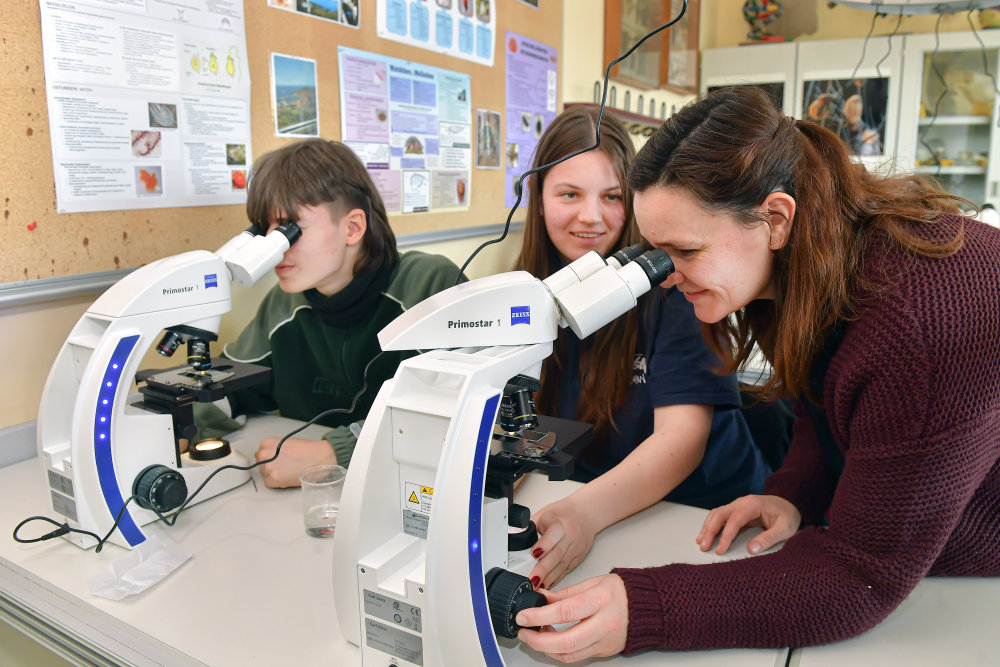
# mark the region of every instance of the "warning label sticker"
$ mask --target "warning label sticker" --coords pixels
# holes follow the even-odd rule
[[[404,509],[429,515],[431,511],[433,496],[433,488],[414,483],[406,482],[404,492]]]

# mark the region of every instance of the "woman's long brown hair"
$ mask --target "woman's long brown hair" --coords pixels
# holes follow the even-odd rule
[[[785,192],[795,199],[796,209],[788,243],[774,255],[775,300],[755,300],[732,316],[705,327],[706,340],[726,363],[721,372],[730,372],[748,360],[756,343],[775,370],[768,381],[756,389],[764,397],[811,395],[808,385],[810,367],[825,338],[836,322],[858,319],[865,297],[884,287],[865,273],[864,259],[874,244],[887,243],[924,257],[944,257],[961,248],[963,235],[942,242],[929,240],[918,228],[932,223],[944,211],[957,211],[957,200],[917,175],[882,177],[853,162],[842,139],[818,125],[785,117],[762,91],[752,87],[734,87],[697,99],[665,122],[640,151],[630,171],[629,183],[637,193],[652,187],[681,187],[693,194],[705,211],[727,214],[748,229],[766,223],[759,208],[770,193]]]
[[[614,414],[626,401],[632,381],[634,357],[638,338],[639,309],[633,308],[582,342],[580,363],[581,397],[577,407],[576,419],[592,423],[595,430],[595,443],[603,439],[609,426],[614,427]],[[527,180],[529,200],[521,251],[515,267],[542,279],[562,267],[558,252],[547,233],[542,206],[542,189],[546,171],[531,175]],[[542,165],[594,144],[598,116],[596,110],[574,107],[563,112],[545,130],[536,148],[533,167]],[[605,115],[602,120],[600,150],[609,158],[621,184],[626,223],[614,251],[641,242],[632,211],[632,195],[626,180],[629,165],[635,154],[634,147],[625,127],[614,118]],[[556,415],[559,401],[559,379],[564,370],[565,336],[574,335],[563,328],[556,340],[553,353],[543,364],[541,377],[542,389],[536,396],[536,407],[541,414]]]

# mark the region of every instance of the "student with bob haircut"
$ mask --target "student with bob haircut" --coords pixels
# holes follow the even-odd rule
[[[581,342],[567,329],[561,330],[552,355],[544,362],[536,405],[539,413],[594,423],[595,439],[577,462],[574,479],[587,483],[573,494],[540,510],[533,518],[542,536],[531,552],[539,560],[529,576],[535,586],[551,587],[585,558],[600,530],[663,499],[708,508],[760,490],[769,470],[755,446],[740,409],[740,396],[735,374],[717,374],[722,360],[707,347],[691,306],[677,290],[654,287],[638,306]],[[620,121],[606,115],[602,120],[600,146],[531,176],[528,181],[529,202],[522,249],[517,266],[543,279],[591,250],[605,256],[641,241],[632,213],[632,194],[626,183],[627,168],[635,154],[631,139]],[[545,131],[537,147],[533,164],[537,167],[594,144],[598,119],[597,111],[571,107],[555,119]]]
[[[349,148],[338,142],[307,138],[266,154],[255,162],[248,188],[247,214],[259,234],[293,219],[303,232],[274,270],[279,283],[265,296],[255,316],[235,341],[224,346],[224,356],[239,361],[272,367],[271,382],[229,394],[221,412],[215,405],[198,408],[199,437],[220,435],[239,426],[231,416],[276,410],[284,417],[305,421],[330,408],[348,408],[356,394],[365,386],[352,411],[333,413],[319,422],[331,428],[320,442],[295,437],[286,440],[277,459],[261,467],[268,487],[299,486],[299,472],[316,464],[348,465],[357,440],[348,426],[365,418],[382,383],[393,376],[400,361],[417,352],[387,352],[367,366],[381,352],[376,333],[408,308],[455,283],[459,270],[448,258],[414,251],[399,254],[383,203],[366,168]],[[264,439],[254,457],[259,461],[274,457],[279,437]]]
[[[760,389],[765,396],[796,396],[798,414],[791,446],[782,468],[768,478],[763,494],[746,496],[710,512],[696,540],[702,551],[726,552],[740,528],[758,524],[766,529],[748,542],[755,555],[784,540],[782,549],[746,559],[711,564],[622,569],[547,595],[549,605],[520,612],[516,622],[527,627],[583,620],[564,632],[520,630],[521,640],[568,663],[589,656],[658,649],[807,646],[849,638],[872,628],[893,611],[925,576],[1000,576],[1000,251],[1000,231],[956,213],[956,201],[917,176],[878,177],[852,161],[843,142],[825,128],[783,116],[757,89],[736,87],[695,100],[666,122],[639,153],[630,173],[639,228],[652,245],[666,249],[676,266],[674,277],[731,369],[746,360],[756,342],[773,365],[773,375]]]

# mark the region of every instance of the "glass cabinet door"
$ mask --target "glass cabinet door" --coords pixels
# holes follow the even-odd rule
[[[908,122],[901,123],[900,138],[899,168],[925,174],[935,178],[948,193],[966,198],[977,206],[987,203],[1000,204],[995,173],[998,169],[996,117],[996,78],[1000,61],[1000,37],[988,31],[980,33],[983,48],[971,32],[941,34],[935,47],[935,35],[907,36],[904,60],[909,73],[903,78],[909,85],[904,87],[901,106]]]

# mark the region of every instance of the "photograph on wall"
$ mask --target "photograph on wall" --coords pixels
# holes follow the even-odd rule
[[[477,139],[476,167],[484,169],[500,169],[501,153],[501,136],[500,132],[501,122],[501,112],[477,109],[476,133]]]
[[[316,72],[316,60],[272,53],[271,60],[272,101],[276,135],[281,136],[306,137],[319,137],[319,131]]]
[[[803,118],[822,125],[842,138],[853,153],[862,156],[883,156],[888,100],[888,77],[881,78],[833,79],[805,81],[802,114]]]
[[[326,20],[348,26],[358,28],[360,24],[360,0],[267,0],[268,6]]]

